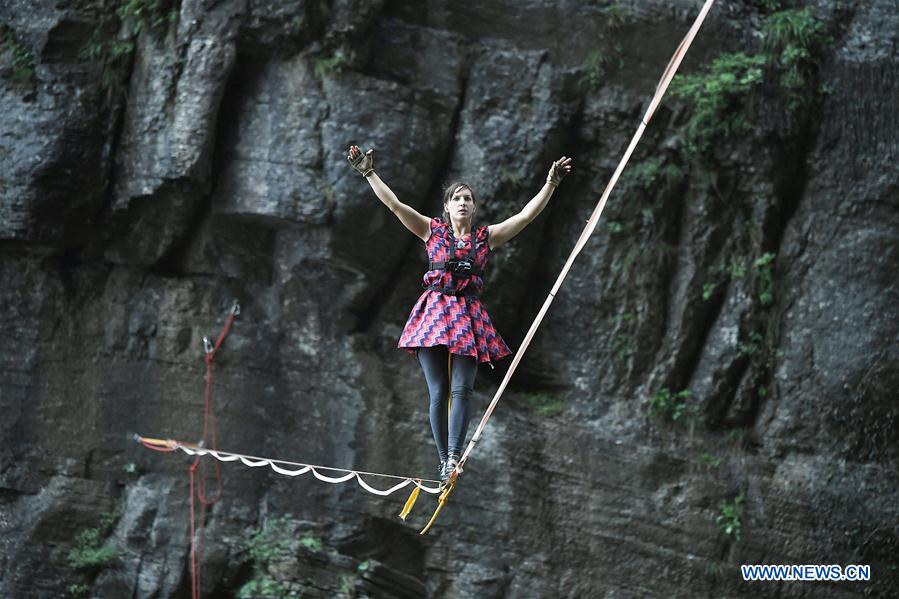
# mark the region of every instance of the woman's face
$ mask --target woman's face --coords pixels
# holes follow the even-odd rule
[[[476,209],[472,193],[470,189],[466,187],[460,187],[453,192],[448,202],[444,203],[444,208],[451,217],[458,220],[463,220],[470,219],[473,215]]]

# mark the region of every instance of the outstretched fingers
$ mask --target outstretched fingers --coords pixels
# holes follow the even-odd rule
[[[555,162],[568,173],[572,170],[571,162],[572,164],[572,158],[570,157],[563,156]]]
[[[361,153],[362,155],[362,150],[357,145],[353,144],[349,146],[348,154],[347,156],[348,160],[356,160]],[[364,153],[367,155],[373,155],[373,147]]]

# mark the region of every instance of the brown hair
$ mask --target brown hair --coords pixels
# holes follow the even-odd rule
[[[443,205],[447,204],[455,192],[461,188],[466,188],[471,192],[473,204],[477,205],[477,199],[472,186],[465,182],[457,182],[452,183],[446,187],[443,193]],[[443,219],[445,223],[450,224],[450,216],[444,207],[443,214]],[[472,230],[474,229],[473,222],[472,224]]]

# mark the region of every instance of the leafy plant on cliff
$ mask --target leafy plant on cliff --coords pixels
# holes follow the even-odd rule
[[[719,503],[719,513],[716,519],[716,523],[721,531],[725,534],[733,537],[737,541],[741,540],[744,495],[740,493],[731,500],[724,500]]]
[[[675,423],[685,416],[694,416],[698,414],[699,408],[697,404],[688,403],[692,393],[688,388],[677,392],[672,392],[669,388],[665,387],[656,392],[650,399],[647,408],[648,415],[653,418],[666,418]]]
[[[639,349],[635,329],[637,314],[631,311],[625,310],[615,315],[612,319],[612,326],[615,331],[610,339],[610,346],[614,356],[618,361],[623,361],[636,354]],[[630,262],[627,257],[623,263]]]
[[[177,21],[178,9],[171,7],[172,3],[165,0],[122,0],[116,12],[122,22],[128,26],[133,33],[137,34],[146,27],[158,31],[162,29],[169,23]]]
[[[283,516],[266,520],[262,526],[251,533],[250,537],[244,544],[242,549],[248,561],[253,563],[256,576],[241,586],[237,596],[241,599],[251,599],[259,597],[272,597],[277,598],[296,597],[297,593],[288,589],[284,584],[268,575],[268,570],[272,562],[289,554],[290,544],[290,539],[285,531],[289,523],[289,517]],[[300,544],[308,547],[316,545],[321,546],[321,541],[313,537],[307,537],[300,539]]]
[[[143,31],[149,31],[156,35],[161,35],[170,23],[176,22],[179,14],[177,3],[172,0],[123,0],[115,10],[123,30],[118,38],[108,38],[99,29],[95,30],[89,39],[79,50],[79,58],[101,65],[101,75],[100,84],[102,89],[106,90],[109,97],[117,96],[123,89],[119,79],[128,57],[133,53],[135,46],[134,38]]]
[[[764,306],[768,306],[773,302],[774,294],[773,262],[775,257],[774,253],[767,252],[754,261],[753,265],[757,273],[759,289],[759,297],[760,303]]]
[[[654,157],[633,166],[622,175],[622,181],[633,185],[647,191],[668,187],[680,181],[685,175],[684,171],[680,166],[671,163],[665,164],[661,157]]]
[[[624,66],[624,51],[622,45],[616,42],[609,47],[597,48],[590,51],[582,66],[583,73],[580,80],[582,85],[590,90],[595,90],[600,87],[608,68],[614,66],[620,71]],[[629,6],[615,2],[599,7],[605,19],[601,23],[603,33],[601,37],[606,40],[611,37],[611,33],[628,23],[634,16],[634,12]]]
[[[751,56],[743,52],[723,54],[716,58],[704,72],[694,75],[677,75],[669,88],[673,96],[689,100],[693,105],[694,110],[686,129],[685,150],[687,156],[694,157],[710,151],[714,144],[724,139],[748,132],[753,128],[745,110],[749,91],[761,84],[766,57],[761,55]]]
[[[261,528],[255,530],[244,544],[243,549],[248,559],[254,562],[266,565],[272,561],[285,555],[289,547],[289,539],[283,536],[283,532],[289,521],[289,517],[283,516],[266,520]]]
[[[32,79],[35,67],[34,62],[34,57],[30,50],[21,43],[13,28],[4,23],[0,23],[0,58],[4,63],[8,60],[10,64],[11,68],[9,79],[16,82],[23,82]]]
[[[747,340],[740,340],[737,344],[737,351],[740,356],[749,356],[757,354],[762,347],[763,337],[760,333],[754,331],[749,333]]]
[[[300,596],[294,591],[289,591],[284,584],[268,576],[252,579],[241,587],[237,595],[239,599],[274,598],[280,599]]]
[[[518,393],[514,394],[515,400],[523,404],[530,410],[541,416],[548,417],[552,417],[565,411],[568,407],[568,402],[562,398],[550,393],[544,392],[535,392],[533,393]]]
[[[95,571],[112,564],[118,559],[120,552],[116,547],[106,544],[106,540],[112,532],[123,512],[124,504],[120,499],[112,511],[100,513],[100,524],[96,527],[82,529],[76,536],[76,544],[68,553],[68,562],[70,567],[75,570],[86,571]]]
[[[823,52],[834,41],[827,33],[825,23],[816,17],[810,9],[782,9],[783,3],[774,0],[757,2],[764,11],[773,11],[766,18],[762,27],[763,51],[755,54],[740,52],[722,54],[697,75],[676,75],[669,89],[673,96],[686,99],[693,104],[694,110],[686,129],[685,154],[690,158],[708,153],[717,143],[749,132],[752,128],[747,109],[754,90],[758,88],[768,73],[777,79],[779,90],[784,94],[788,110],[794,113],[805,106],[814,96],[813,84]]]
[[[599,49],[594,49],[588,55],[582,67],[584,72],[581,78],[581,83],[589,89],[594,90],[598,89],[602,82],[608,66],[612,63],[613,59],[609,52]]]
[[[337,50],[331,57],[325,58],[320,58],[315,61],[314,68],[314,73],[320,80],[332,74],[340,72],[348,62],[346,56],[341,52]]]
[[[815,17],[811,10],[805,8],[800,10],[785,10],[773,13],[766,21],[763,31],[763,37],[768,60],[778,73],[780,86],[786,95],[788,107],[792,112],[801,108],[810,98],[808,91],[817,72],[820,55],[833,41],[826,31],[824,23]]]

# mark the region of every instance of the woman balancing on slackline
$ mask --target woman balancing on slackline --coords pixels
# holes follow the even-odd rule
[[[494,327],[478,296],[484,286],[483,277],[490,251],[513,238],[538,216],[562,179],[571,169],[571,158],[563,157],[552,164],[545,184],[520,212],[500,223],[473,228],[473,218],[477,210],[473,188],[466,183],[457,182],[448,186],[443,193],[443,218],[428,218],[400,201],[373,170],[373,150],[363,153],[357,145],[349,148],[348,159],[354,168],[365,177],[379,199],[395,214],[402,224],[425,243],[429,266],[424,276],[424,290],[411,312],[397,346],[417,357],[425,376],[430,396],[430,422],[440,460],[439,479],[444,482],[456,467],[461,456],[470,417],[470,400],[478,364],[505,357],[512,353]],[[447,414],[447,400],[451,392],[451,414]]]

